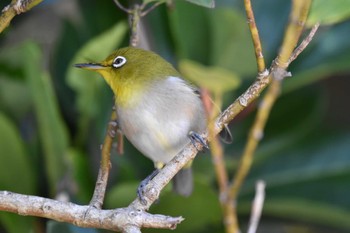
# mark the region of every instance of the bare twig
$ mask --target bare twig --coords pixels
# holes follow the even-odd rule
[[[288,62],[289,62],[289,64],[295,60],[299,55],[308,45],[312,40],[319,27],[319,25],[321,24],[317,23],[312,28],[309,34],[308,35],[302,42],[294,51]]]
[[[25,12],[29,10],[33,7],[43,1],[41,0],[12,0],[10,4],[5,7],[1,12],[0,19],[0,33],[8,26],[13,18],[17,15]]]
[[[114,1],[118,8],[119,8],[125,12],[129,14],[132,14],[132,10],[124,7],[119,1],[120,0],[114,0]]]
[[[312,1],[310,0],[293,0],[292,5],[291,14],[289,18],[289,24],[288,24],[279,54],[275,61],[278,65],[278,66],[282,68],[286,68],[289,64],[289,60],[293,51],[296,46],[298,42],[306,21],[310,6]]]
[[[142,16],[142,10],[143,10],[141,6],[135,3],[132,13],[129,14],[130,27],[131,29],[130,42],[129,42],[132,47],[137,47],[138,43],[139,45],[139,40],[138,29],[140,20]]]
[[[147,14],[153,10],[158,6],[164,3],[165,2],[167,1],[159,1],[155,3],[154,4],[145,10],[143,10],[142,14],[141,12],[141,17],[143,17],[147,15]],[[142,10],[143,9],[145,9],[146,5],[143,4]]]
[[[246,11],[247,19],[251,34],[254,46],[256,59],[257,61],[258,72],[259,74],[265,71],[266,67],[265,68],[265,63],[260,40],[258,29],[255,22],[255,19],[252,7],[251,2],[250,0],[244,0],[245,9]]]
[[[250,219],[247,233],[255,233],[257,229],[260,219],[264,203],[265,197],[265,182],[260,180],[260,181],[257,182],[256,187],[256,191],[255,198],[254,198],[252,206]]]
[[[102,210],[94,208],[90,208],[90,206],[83,206],[68,202],[63,202],[35,196],[25,195],[4,191],[0,191],[0,210],[19,214],[20,215],[26,215],[42,217],[52,219],[57,221],[70,223],[80,227],[86,227],[104,229],[113,231],[134,232],[129,230],[135,228],[139,229],[144,228],[173,229],[184,220],[182,217],[172,217],[161,215],[153,215],[143,211],[130,208],[121,208],[110,210]]]
[[[249,171],[253,160],[253,156],[259,142],[263,136],[263,130],[265,126],[270,113],[271,109],[277,98],[280,92],[280,81],[276,82],[272,81],[270,86],[259,107],[257,115],[253,125],[249,133],[248,140],[245,148],[241,158],[240,164],[233,179],[234,181],[230,189],[230,193],[229,197],[235,199],[236,199],[241,186],[244,182],[245,178]]]
[[[112,113],[110,121],[111,122],[108,126],[107,131],[101,151],[101,161],[97,179],[93,195],[89,205],[99,209],[102,207],[105,195],[110,170],[111,166],[110,159],[110,153],[112,146],[114,137],[117,130],[117,126],[116,122],[117,116],[115,111],[112,111]],[[118,136],[122,137],[122,135]]]

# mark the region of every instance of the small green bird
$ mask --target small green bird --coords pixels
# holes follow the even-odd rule
[[[128,47],[117,50],[100,63],[92,63],[76,64],[75,66],[81,68],[96,71],[101,74],[113,91],[115,96],[116,111],[118,116],[118,125],[126,137],[137,149],[154,162],[156,168],[160,169],[163,165],[167,163],[187,145],[194,138],[199,138],[196,132],[201,133],[206,129],[207,123],[206,115],[198,92],[194,87],[185,81],[172,65],[155,53],[141,49],[131,47]],[[176,192],[182,195],[187,196],[191,194],[193,187],[192,173],[189,165],[180,171],[173,179],[173,187]]]

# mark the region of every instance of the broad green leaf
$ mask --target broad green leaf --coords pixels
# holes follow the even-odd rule
[[[0,162],[1,166],[0,173],[0,190],[6,190],[26,194],[35,194],[36,186],[35,176],[28,153],[26,151],[18,131],[13,123],[2,114],[0,112]],[[0,220],[8,233],[27,232],[31,229],[32,219],[28,217],[19,216],[14,214],[6,213],[0,213]]]
[[[223,68],[217,67],[206,67],[200,64],[193,61],[187,60],[183,60],[179,62],[179,67],[180,71],[184,76],[197,85],[201,87],[204,87],[213,92],[219,94],[226,93],[224,92],[235,90],[240,84],[240,80],[235,74],[230,71]]]
[[[210,42],[204,38],[210,38],[210,32],[208,26],[208,9],[204,8],[197,7],[192,4],[188,4],[182,0],[176,2],[176,8],[169,12],[169,19],[171,27],[171,31],[174,38],[175,46],[177,54],[180,59],[184,59],[184,58],[198,61],[204,64],[208,64],[209,60],[207,59],[210,57],[209,50],[203,48],[209,48]]]
[[[52,87],[52,83],[49,74],[44,72],[41,67],[42,61],[42,57],[40,49],[36,44],[28,42],[22,46],[22,60],[27,62],[24,63],[24,70],[27,80],[28,85],[34,104],[38,128],[39,128],[41,144],[45,158],[45,167],[48,177],[51,194],[54,195],[57,184],[62,177],[66,169],[64,163],[68,145],[68,134],[63,121],[59,112],[59,109],[55,94]]]
[[[187,1],[197,5],[209,8],[214,8],[215,6],[215,1],[213,0],[185,0]]]
[[[318,22],[322,24],[323,25],[328,25],[338,23],[346,20],[350,18],[350,0],[338,0],[334,1],[324,0],[313,0],[312,5],[309,16],[308,15],[307,25],[311,27],[312,26]]]
[[[0,110],[2,110],[12,117],[17,119],[27,112],[29,107],[31,103],[31,99],[29,97],[29,92],[27,88],[24,80],[23,67],[23,60],[17,58],[21,57],[21,46],[14,46],[12,47],[6,47],[1,50],[0,57]]]
[[[314,132],[317,134],[317,138],[311,134],[301,142],[299,142],[298,147],[293,148],[286,152],[280,154],[276,153],[263,163],[256,165],[253,170],[252,174],[260,177],[269,183],[269,187],[297,183],[311,180],[323,177],[328,177],[346,173],[350,168],[350,156],[348,156],[348,152],[350,149],[350,135],[335,135],[328,139],[329,133],[324,133]],[[313,199],[317,199],[316,195]]]
[[[104,80],[96,73],[89,71],[83,70],[73,67],[74,64],[94,61],[97,62],[101,61],[110,54],[113,50],[119,46],[123,39],[127,29],[127,24],[124,22],[120,22],[104,33],[91,40],[81,48],[71,62],[71,65],[67,72],[67,81],[70,87],[74,89],[77,93],[77,106],[80,113],[81,114],[86,117],[92,117],[96,115],[99,109],[99,95],[105,85]]]
[[[307,200],[307,199],[300,198],[286,197],[287,198],[270,199],[266,200],[264,204],[263,216],[267,217],[271,217],[275,216],[279,218],[284,218],[302,221],[303,222],[312,222],[318,225],[329,226],[340,229],[350,229],[350,210],[344,207],[338,207],[328,203],[322,202],[318,202],[311,199]],[[242,202],[238,209],[242,213],[249,214],[250,212],[251,203],[247,202]]]
[[[30,94],[27,87],[25,82],[23,80],[13,79],[10,76],[10,74],[6,75],[6,77],[0,74],[0,108],[9,114],[13,117],[17,119],[24,115],[29,109],[31,103],[31,99],[29,98]]]
[[[76,195],[78,200],[83,203],[87,203],[90,201],[91,197],[91,192],[94,188],[95,180],[96,178],[92,176],[90,172],[91,168],[89,165],[89,157],[84,153],[75,148],[70,148],[68,151],[68,160],[69,164],[72,169],[73,178],[76,183],[77,187],[77,191]]]
[[[210,12],[209,16],[210,39],[211,43],[210,47],[210,56],[207,58],[211,65],[223,67],[232,71],[241,76],[256,75],[256,62],[254,54],[253,45],[252,41],[246,21],[246,16],[240,12],[227,8],[221,8]]]
[[[14,124],[2,114],[0,112],[0,163],[3,169],[0,169],[0,190],[6,190],[15,192],[19,192],[27,194],[34,194],[36,187],[34,172],[32,169],[30,158],[28,154],[26,153],[25,148],[18,132]],[[16,178],[21,175],[21,180]]]

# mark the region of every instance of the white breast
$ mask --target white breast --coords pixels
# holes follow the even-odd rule
[[[156,162],[166,163],[170,160],[189,142],[188,135],[189,131],[195,131],[200,133],[206,128],[206,121],[201,101],[192,88],[181,79],[176,77],[169,77],[152,85],[144,92],[140,102],[130,108],[117,108],[118,120],[122,131],[131,143],[146,156]]]

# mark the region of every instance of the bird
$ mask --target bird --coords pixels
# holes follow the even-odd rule
[[[198,140],[205,146],[207,145],[199,135],[205,131],[207,126],[207,118],[198,88],[186,81],[173,65],[154,52],[134,47],[124,47],[115,51],[102,61],[97,63],[85,63],[75,64],[76,67],[97,72],[103,77],[114,93],[115,109],[118,117],[117,122],[118,126],[128,140],[136,148],[144,155],[153,161],[157,172],[174,157],[188,144],[194,140]],[[193,190],[193,177],[190,162],[173,177],[173,190],[183,196],[189,196]],[[149,176],[147,182],[155,176],[156,172]],[[139,197],[143,194],[138,193]]]

